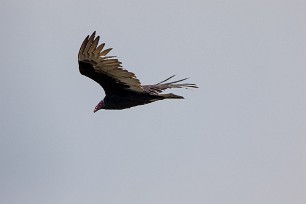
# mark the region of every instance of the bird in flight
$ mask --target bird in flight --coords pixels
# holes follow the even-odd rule
[[[183,99],[184,97],[171,93],[165,94],[161,94],[164,90],[172,88],[198,88],[195,84],[185,83],[178,83],[188,79],[186,78],[172,82],[168,82],[174,75],[154,85],[141,85],[140,81],[136,77],[134,73],[130,72],[123,68],[120,61],[114,56],[109,56],[107,55],[113,48],[103,49],[106,43],[99,44],[100,36],[95,37],[96,31],[91,36],[87,36],[84,40],[80,48],[78,55],[79,70],[81,74],[87,76],[101,85],[105,93],[105,98],[98,103],[93,112],[95,112],[101,109],[107,109],[120,110],[165,99]]]

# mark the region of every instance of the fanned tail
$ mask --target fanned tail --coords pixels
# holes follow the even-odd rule
[[[143,87],[146,92],[154,94],[158,94],[167,89],[174,88],[199,88],[195,85],[197,84],[185,83],[179,83],[177,82],[181,82],[189,78],[186,78],[171,82],[169,82],[166,81],[168,81],[174,77],[175,75],[172,76],[154,85],[144,85]]]

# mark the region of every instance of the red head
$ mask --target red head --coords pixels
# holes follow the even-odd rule
[[[101,100],[97,105],[94,110],[94,113],[101,109],[105,109],[103,108],[105,107],[104,100]]]

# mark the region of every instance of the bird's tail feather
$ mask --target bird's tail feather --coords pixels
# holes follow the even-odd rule
[[[157,96],[161,96],[166,99],[184,99],[184,97],[170,93],[168,94],[160,94]]]
[[[171,82],[165,83],[163,83],[169,80],[175,76],[176,75],[172,75],[172,76],[154,85],[157,85],[155,86],[165,87],[165,89],[168,88],[199,88],[195,85],[197,84],[183,83],[185,84],[178,84],[176,83],[189,79],[187,78],[186,78],[179,80]]]
[[[180,80],[174,81],[172,82],[167,82],[167,81],[174,77],[175,75],[172,76],[154,85],[149,85],[143,86],[147,92],[148,92],[156,94],[160,93],[165,90],[167,89],[174,88],[199,88],[195,85],[197,84],[185,83],[179,83],[179,84],[177,83],[185,80],[189,78],[185,78]]]

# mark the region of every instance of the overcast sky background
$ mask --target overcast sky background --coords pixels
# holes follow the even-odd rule
[[[214,204],[306,204],[306,19],[306,0],[225,0],[173,1],[167,0],[145,1],[138,0],[84,1],[60,0],[47,1],[35,0],[21,1],[1,1],[0,13],[1,33],[0,91],[1,95],[0,121],[0,204],[11,204],[163,204],[209,203]],[[113,47],[112,55],[116,55],[127,69],[135,73],[143,84],[156,83],[174,74],[179,78],[190,77],[189,81],[197,84],[201,88],[193,90],[170,90],[175,93],[185,96],[186,100],[167,100],[120,111],[100,111],[94,114],[92,109],[104,96],[102,89],[93,81],[81,75],[78,70],[77,53],[83,39],[95,30],[107,47]]]

